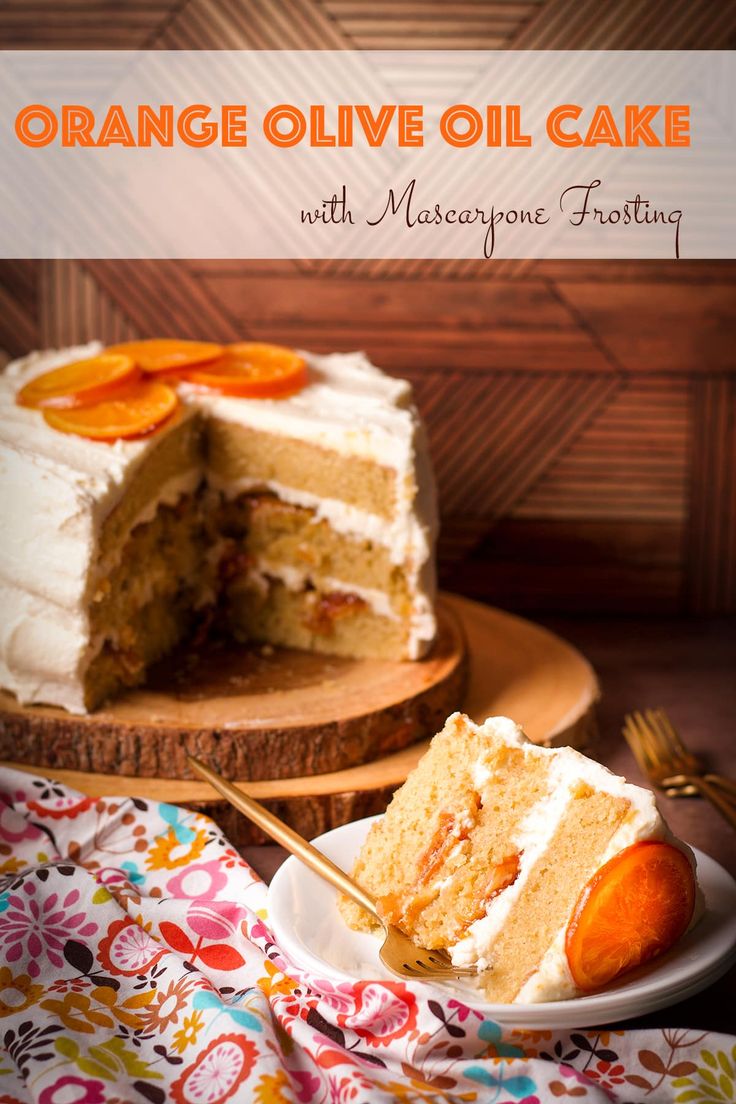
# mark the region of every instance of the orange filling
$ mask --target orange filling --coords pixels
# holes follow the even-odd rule
[[[685,932],[692,918],[695,904],[695,880],[691,865],[686,855],[672,844],[649,840],[634,844],[611,859],[590,880],[580,895],[566,933],[566,955],[574,982],[581,990],[593,990],[605,985],[623,973],[637,967],[668,950]]]
[[[437,827],[430,841],[417,860],[417,870],[413,884],[402,892],[393,892],[380,897],[377,902],[378,911],[384,919],[408,932],[413,928],[422,911],[438,897],[439,889],[433,883],[454,847],[468,838],[475,825],[481,806],[479,794],[473,794],[466,810],[461,814],[455,811],[445,810],[440,811]],[[471,924],[485,913],[488,903],[516,881],[520,871],[521,853],[514,852],[499,863],[491,867],[488,881],[471,915],[463,916],[456,937],[460,938]]]
[[[334,627],[337,620],[356,614],[368,606],[364,599],[353,593],[330,592],[318,598],[305,621],[306,626],[309,630],[317,635],[330,636],[334,631]]]
[[[131,357],[121,354],[104,353],[98,356],[74,362],[44,373],[33,379],[20,390],[16,400],[19,405],[34,408],[69,408],[94,404],[107,398],[120,387],[136,380],[141,373]]]
[[[61,432],[78,435],[97,440],[110,441],[121,438],[136,438],[150,433],[170,417],[178,407],[178,398],[175,391],[166,384],[156,380],[136,383],[120,397],[89,406],[67,410],[44,409],[43,414],[47,423]]]

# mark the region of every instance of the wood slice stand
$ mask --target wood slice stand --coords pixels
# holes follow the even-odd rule
[[[452,595],[442,595],[439,604],[440,637],[428,658],[418,663],[339,660],[280,649],[264,650],[230,647],[202,656],[182,655],[156,672],[148,688],[128,693],[107,710],[79,718],[50,707],[22,707],[9,695],[0,693],[0,755],[14,767],[52,776],[91,796],[134,796],[193,807],[213,816],[236,846],[262,840],[248,822],[191,775],[186,765],[186,753],[196,754],[229,778],[247,783],[247,790],[309,838],[339,824],[383,810],[391,794],[417,762],[431,736],[454,709],[463,709],[478,722],[495,713],[514,717],[536,743],[589,746],[595,731],[594,707],[599,688],[591,666],[574,648],[548,631],[516,616]]]

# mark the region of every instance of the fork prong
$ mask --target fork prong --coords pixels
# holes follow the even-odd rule
[[[623,733],[639,767],[643,773],[648,775],[651,768],[638,728],[633,716],[630,714],[625,717],[623,729]]]
[[[642,739],[651,763],[653,771],[660,772],[664,769],[669,769],[671,765],[671,758],[664,743],[660,737],[656,727],[649,718],[637,713]]]
[[[657,752],[656,745],[652,739],[647,723],[639,711],[635,711],[631,716],[633,726],[645,765],[645,772],[651,776],[659,768],[659,758]]]
[[[406,965],[420,975],[428,974],[432,976],[451,976],[452,972],[450,968],[444,965],[436,966],[429,962],[418,959]]]
[[[657,742],[662,769],[672,770],[675,774],[682,766],[682,756],[676,744],[671,737],[671,726],[668,726],[666,716],[662,710],[647,710],[647,716],[650,727]]]
[[[662,729],[666,734],[672,746],[678,754],[684,757],[690,757],[691,754],[683,743],[679,734],[672,724],[671,720],[663,709],[657,709],[657,715]]]

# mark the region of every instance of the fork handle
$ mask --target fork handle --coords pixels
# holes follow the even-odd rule
[[[704,777],[706,781],[716,786],[721,790],[729,794],[736,799],[736,783],[729,779],[719,774],[713,773],[706,773]]]
[[[193,771],[212,785],[223,797],[263,831],[267,835],[295,856],[318,875],[353,900],[379,920],[375,902],[358,884],[315,847],[258,802],[227,781],[201,761],[192,756],[188,756],[188,761]]]
[[[689,775],[685,775],[687,782],[693,785],[721,814],[725,818],[732,828],[736,829],[736,807],[722,791],[711,782],[702,777]]]

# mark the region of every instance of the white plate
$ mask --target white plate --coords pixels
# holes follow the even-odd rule
[[[664,958],[634,973],[602,994],[539,1004],[492,1004],[483,1001],[471,982],[420,984],[455,994],[494,1020],[509,1027],[546,1028],[590,1027],[644,1015],[682,1000],[711,985],[736,961],[736,882],[716,861],[696,850],[699,880],[706,900],[706,915]],[[337,892],[292,856],[278,870],[270,886],[268,904],[269,920],[281,949],[297,965],[315,977],[339,982],[369,979],[396,979],[381,964],[377,953],[381,942],[376,936],[352,931],[344,924],[337,909]],[[350,870],[375,816],[334,829],[312,842],[343,869]]]

